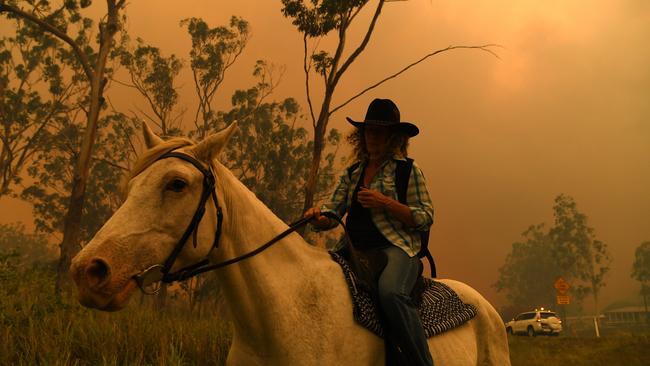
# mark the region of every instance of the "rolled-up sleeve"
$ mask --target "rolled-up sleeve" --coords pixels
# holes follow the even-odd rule
[[[411,171],[407,192],[407,204],[411,211],[412,216],[416,224],[414,229],[420,231],[427,231],[433,222],[434,214],[433,205],[426,186],[426,182],[423,173],[414,161]]]
[[[343,217],[347,210],[349,189],[350,185],[350,178],[348,177],[347,168],[341,175],[338,180],[338,183],[331,196],[321,207],[321,212],[330,212],[334,213],[340,217]],[[312,230],[316,232],[325,230],[329,230],[337,226],[339,224],[334,220],[330,220],[332,224],[328,227],[321,229],[312,226]]]

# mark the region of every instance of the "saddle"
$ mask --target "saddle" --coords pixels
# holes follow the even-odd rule
[[[352,254],[348,248],[330,253],[333,260],[340,265],[353,300],[353,317],[359,324],[385,340],[387,365],[409,364],[401,358],[405,356],[397,350],[395,343],[384,329],[377,299],[377,279],[386,264],[386,258],[380,255],[380,251],[365,251],[362,257],[356,250]],[[420,275],[417,283],[411,294],[414,303],[420,316],[426,337],[428,338],[459,326],[470,320],[477,314],[477,310],[473,305],[464,303],[453,290],[443,283]]]

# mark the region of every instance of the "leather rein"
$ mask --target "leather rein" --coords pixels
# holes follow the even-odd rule
[[[159,291],[160,286],[150,289],[154,285],[161,282],[170,283],[177,281],[182,281],[202,273],[227,266],[257,255],[307,223],[312,218],[306,217],[291,223],[287,229],[256,249],[231,259],[218,263],[210,264],[209,256],[212,251],[218,248],[222,229],[223,214],[215,190],[216,179],[211,169],[206,169],[200,162],[190,155],[178,152],[170,151],[160,156],[156,161],[168,158],[178,158],[194,165],[204,175],[202,192],[197,209],[191,221],[178,242],[164,263],[154,265],[133,276],[141,291],[146,294],[154,294]],[[206,202],[211,196],[217,211],[217,225],[213,244],[205,259],[197,263],[182,268],[172,273],[171,268],[191,235],[194,234],[194,244],[196,248],[196,231],[205,211]]]

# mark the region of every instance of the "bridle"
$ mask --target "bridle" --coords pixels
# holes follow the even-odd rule
[[[290,224],[289,228],[253,251],[219,263],[209,264],[209,257],[212,251],[218,248],[222,229],[223,213],[215,191],[216,180],[212,170],[203,166],[198,160],[191,156],[180,152],[170,151],[160,156],[156,161],[168,158],[178,158],[192,164],[203,174],[203,187],[198,206],[191,221],[178,242],[163,264],[156,264],[133,276],[140,289],[146,294],[155,294],[160,290],[159,286],[151,290],[152,286],[160,282],[167,283],[184,280],[202,273],[227,266],[251,257],[265,250],[283,238],[308,222],[311,218],[305,217]],[[217,225],[212,247],[203,260],[197,263],[182,268],[172,273],[171,268],[191,235],[194,234],[194,244],[196,248],[196,230],[204,214],[207,201],[211,196],[216,208]]]

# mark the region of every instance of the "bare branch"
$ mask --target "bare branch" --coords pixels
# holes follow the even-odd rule
[[[380,0],[367,31],[365,36],[361,43],[357,48],[348,58],[337,72],[335,76],[332,81],[331,86],[336,85],[341,77],[347,69],[354,61],[358,55],[362,53],[369,41],[373,32],[378,18],[380,14],[385,0]]]
[[[362,95],[389,80],[395,78],[409,69],[431,57],[444,52],[456,49],[477,49],[488,53],[500,59],[498,55],[489,47],[503,47],[496,44],[485,44],[487,45],[475,46],[449,46],[443,49],[440,49],[426,55],[420,59],[408,65],[397,72],[368,87],[347,100],[340,105],[330,110],[329,115],[331,115],[335,112]]]
[[[306,32],[303,36],[304,52],[303,69],[305,73],[305,83],[307,100],[312,121],[312,124],[315,129],[316,121],[314,113],[313,106],[311,99],[310,89],[309,84],[309,78],[311,67],[311,59],[308,64],[307,57],[307,35]]]

